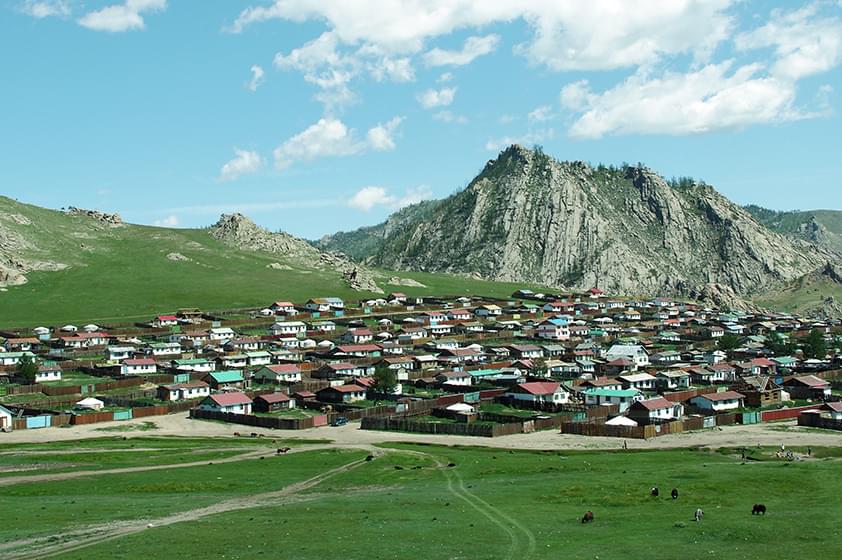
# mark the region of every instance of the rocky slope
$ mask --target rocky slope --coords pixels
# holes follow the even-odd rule
[[[487,164],[466,189],[446,199],[406,209],[379,226],[323,239],[319,247],[335,249],[350,241],[366,250],[356,256],[379,266],[396,269],[480,274],[483,278],[579,288],[597,286],[612,293],[705,295],[738,303],[739,299],[754,295],[817,269],[837,258],[831,251],[772,231],[757,222],[750,213],[703,184],[672,186],[646,167],[605,168],[580,162],[558,162],[539,152],[513,145]]]
[[[210,235],[226,244],[243,250],[264,252],[279,255],[296,263],[323,270],[328,269],[339,272],[350,287],[355,290],[379,293],[385,292],[377,285],[374,273],[352,261],[340,253],[319,251],[306,241],[283,232],[272,232],[256,225],[252,220],[241,214],[223,214],[218,221],[209,230]],[[272,263],[272,268],[280,268],[284,266],[279,263]]]
[[[774,211],[754,205],[749,205],[744,208],[751,213],[758,221],[770,229],[793,238],[807,241],[823,249],[832,251],[842,254],[842,211],[826,210],[800,211]]]

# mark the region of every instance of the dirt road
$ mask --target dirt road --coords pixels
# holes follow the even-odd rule
[[[624,442],[618,439],[561,434],[553,430],[492,438],[387,432],[360,430],[358,422],[339,427],[326,427],[295,431],[285,431],[239,426],[207,421],[191,420],[184,413],[151,418],[158,428],[146,431],[129,431],[119,434],[129,438],[163,436],[211,437],[232,437],[235,431],[270,435],[275,438],[330,439],[339,446],[358,445],[372,445],[388,442],[421,442],[448,445],[468,445],[515,449],[547,449],[551,450],[588,449],[619,449]],[[649,440],[625,440],[630,449],[678,448],[699,446],[706,447],[773,446],[801,447],[842,446],[842,433],[816,431],[798,428],[794,421],[762,424],[725,426],[719,429],[669,435]],[[98,428],[130,424],[124,421],[56,429],[21,430],[10,433],[0,433],[0,452],[4,443],[15,443],[61,441],[111,436],[115,433],[101,432]]]

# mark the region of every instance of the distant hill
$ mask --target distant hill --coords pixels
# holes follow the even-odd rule
[[[513,145],[489,163],[467,188],[447,198],[404,209],[377,226],[323,238],[317,245],[323,249],[343,250],[363,262],[392,269],[475,273],[484,278],[509,281],[531,280],[543,284],[582,288],[597,286],[609,292],[625,294],[673,294],[712,298],[726,304],[757,296],[809,273],[838,258],[830,249],[770,229],[708,185],[687,180],[670,184],[651,170],[641,166],[594,167],[582,162],[560,162],[539,151]]]
[[[774,231],[795,238],[805,240],[820,247],[842,253],[842,211],[828,210],[794,211],[774,211],[755,205],[749,205],[744,208],[759,222]]]
[[[152,227],[124,223],[119,216],[74,209],[68,212],[45,209],[0,197],[0,327],[83,320],[104,322],[131,319],[149,319],[155,313],[169,312],[181,307],[199,307],[206,310],[256,307],[282,298],[300,302],[312,297],[334,295],[355,300],[395,289],[411,294],[462,294],[470,292],[501,296],[510,294],[517,286],[478,281],[454,276],[373,271],[342,258],[316,249],[305,241],[283,233],[270,233],[242,215],[225,215],[214,226],[203,229],[183,229]]]

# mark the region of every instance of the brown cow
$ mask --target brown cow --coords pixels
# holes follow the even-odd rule
[[[581,522],[584,524],[585,523],[593,522],[594,520],[594,515],[592,511],[586,511],[583,517]]]

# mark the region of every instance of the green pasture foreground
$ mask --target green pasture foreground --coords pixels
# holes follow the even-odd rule
[[[392,445],[373,461],[365,462],[366,450],[323,449],[231,463],[0,486],[0,500],[8,507],[0,533],[0,558],[22,552],[14,543],[36,537],[75,546],[72,531],[117,521],[144,520],[140,530],[56,554],[55,558],[86,559],[190,557],[238,559],[279,558],[313,559],[354,558],[494,559],[623,558],[842,558],[842,512],[835,498],[842,488],[842,449],[813,449],[813,458],[798,462],[776,460],[772,450],[751,449],[745,462],[736,450],[699,450],[588,452],[538,452],[424,445]],[[244,498],[248,506],[168,525],[155,521],[170,514]],[[274,502],[265,502],[265,495],[350,463],[352,468]],[[175,454],[232,447],[228,441],[194,439],[173,448]],[[124,440],[109,438],[95,444],[86,441],[80,449],[113,449]],[[162,438],[129,439],[137,446],[160,447]],[[752,504],[762,502],[769,508],[766,516],[751,516]],[[586,509],[595,512],[594,523],[583,525],[579,520]],[[706,512],[700,524],[692,520],[697,506]],[[661,498],[650,498],[649,489],[656,484],[661,490]],[[245,450],[260,446],[250,440],[238,440]],[[678,501],[668,497],[673,486],[679,490]],[[130,452],[122,450],[119,461],[126,461]],[[149,463],[160,464],[161,456],[153,455]],[[41,557],[35,547],[27,557]],[[247,500],[264,500],[257,508]]]

